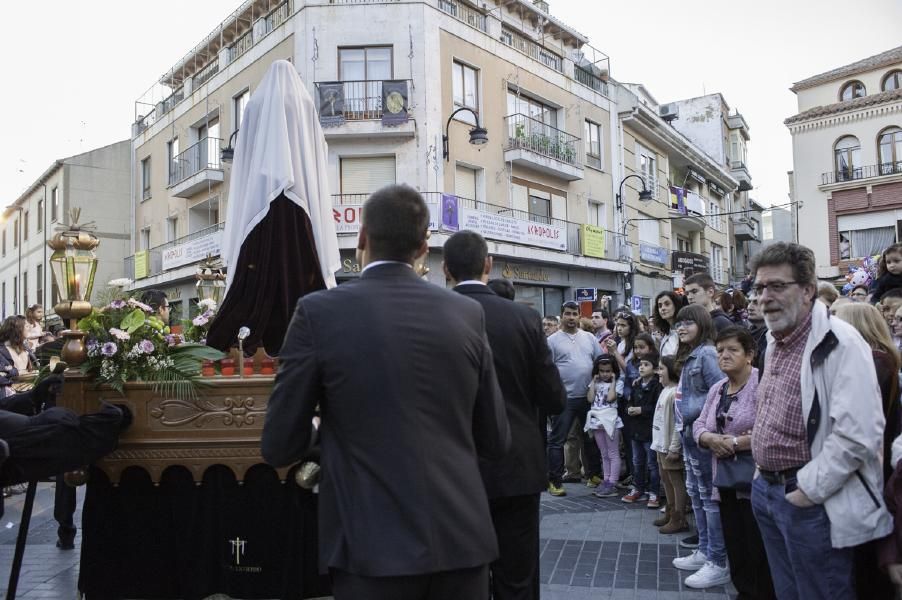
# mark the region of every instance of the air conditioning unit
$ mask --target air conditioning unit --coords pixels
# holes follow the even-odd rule
[[[665,104],[659,107],[659,116],[663,119],[668,122],[679,118],[679,108],[677,104],[673,103]]]

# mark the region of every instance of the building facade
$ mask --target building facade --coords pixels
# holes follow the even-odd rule
[[[791,89],[797,96],[799,113],[785,120],[793,139],[792,195],[797,212],[799,242],[813,249],[816,257],[818,278],[833,279],[846,272],[848,264],[857,264],[864,257],[879,254],[889,245],[902,239],[899,224],[902,219],[902,46],[795,83]]]
[[[542,0],[471,3],[458,0],[389,1],[290,0],[286,2],[247,0],[137,101],[133,133],[133,250],[125,262],[137,289],[157,287],[168,291],[176,318],[191,315],[195,264],[208,253],[217,254],[227,206],[230,170],[218,154],[239,127],[243,107],[274,59],[291,59],[317,106],[329,149],[329,179],[342,258],[339,281],[357,277],[361,268],[354,260],[360,208],[368,194],[389,183],[407,183],[422,192],[433,213],[428,279],[444,286],[440,248],[455,228],[476,229],[488,239],[498,275],[514,280],[518,299],[542,313],[557,313],[563,300],[611,295],[619,305],[629,299],[634,265],[643,261],[637,228],[627,226],[628,217],[642,209],[633,186],[625,186],[624,209],[614,210],[621,180],[632,172],[651,177],[665,216],[669,213],[670,161],[659,159],[643,173],[629,119],[623,120],[619,94],[624,88],[609,77],[609,59],[576,30],[555,18]],[[729,261],[727,240],[701,233],[692,248],[702,255],[716,253],[717,278],[725,282]],[[472,146],[468,137],[477,119],[487,129],[488,143]],[[670,238],[661,234],[645,256],[670,252]],[[736,187],[729,175],[707,164],[722,188]],[[668,253],[658,287],[673,287]],[[709,223],[703,218],[693,231],[705,231]],[[452,205],[455,219],[445,219]],[[629,131],[629,151],[623,149]]]
[[[24,314],[26,307],[39,304],[49,313],[59,298],[49,265],[51,253],[46,243],[56,232],[56,228],[70,224],[70,209],[81,209],[79,224],[93,224],[92,233],[101,240],[97,250],[98,262],[94,290],[104,287],[109,280],[123,276],[122,257],[130,254],[130,202],[131,144],[127,139],[110,145],[56,161],[12,204],[3,210],[0,228],[0,312],[4,317],[15,314]]]

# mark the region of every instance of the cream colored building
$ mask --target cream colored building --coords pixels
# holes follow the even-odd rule
[[[56,233],[57,228],[70,223],[70,209],[81,208],[80,223],[93,225],[92,233],[101,240],[97,249],[98,263],[94,290],[98,291],[110,280],[124,276],[122,258],[130,253],[130,141],[124,140],[113,144],[56,161],[13,202],[3,210],[0,228],[0,313],[5,317],[14,314],[23,314],[28,306],[39,303],[49,313],[59,298],[49,265],[51,253],[45,242]]]
[[[862,257],[880,253],[885,247],[902,239],[899,224],[902,219],[902,46],[795,83],[791,89],[797,96],[799,113],[785,120],[793,138],[793,171],[791,177],[792,196],[797,212],[799,242],[811,248],[816,255],[818,277],[827,279],[844,275],[849,263],[859,263]]]
[[[422,192],[434,213],[429,280],[444,286],[440,248],[454,226],[479,230],[489,241],[497,273],[514,281],[519,299],[543,313],[557,313],[563,300],[572,299],[581,288],[627,300],[623,290],[640,255],[635,230],[623,239],[623,223],[638,201],[627,193],[627,212],[614,212],[615,197],[622,177],[637,170],[634,158],[624,159],[616,83],[609,79],[609,57],[591,47],[583,35],[554,17],[545,2],[523,0],[471,3],[458,0],[390,1],[294,0],[282,3],[248,0],[159,80],[138,103],[132,143],[134,158],[134,255],[126,260],[139,288],[158,287],[167,290],[176,309],[192,296],[194,264],[206,252],[216,252],[228,200],[229,167],[220,162],[217,150],[239,126],[240,110],[273,60],[291,59],[319,108],[329,149],[329,176],[343,261],[338,280],[356,277],[361,267],[353,261],[360,205],[368,194],[389,183],[408,183]],[[460,107],[475,111],[489,138],[485,145],[469,145],[469,131],[475,122],[469,110],[450,116]],[[455,204],[456,224],[442,223],[450,201]],[[696,243],[699,253],[712,252],[708,235]],[[662,161],[661,183],[667,181],[669,166]],[[442,156],[447,125],[448,156]],[[390,91],[398,92],[382,106]],[[716,264],[726,269],[726,257]]]

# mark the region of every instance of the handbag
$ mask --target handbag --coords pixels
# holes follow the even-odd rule
[[[713,483],[716,487],[729,489],[739,492],[750,492],[756,466],[751,451],[743,451],[735,453],[732,457],[723,459],[717,458],[717,468]],[[720,393],[720,400],[718,404],[717,412],[728,413],[731,402],[726,393],[728,382],[722,386]],[[723,435],[723,427],[719,422],[716,428],[719,434]]]

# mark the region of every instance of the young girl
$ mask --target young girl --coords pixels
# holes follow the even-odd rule
[[[886,248],[882,254],[878,264],[878,269],[877,278],[872,284],[870,289],[871,295],[871,303],[875,304],[879,301],[883,294],[891,289],[902,287],[902,243],[897,243]]]
[[[585,431],[592,431],[602,458],[604,480],[594,493],[596,497],[609,497],[617,495],[615,486],[620,475],[621,462],[619,449],[620,431],[623,425],[617,411],[617,396],[622,390],[622,383],[619,379],[619,367],[614,357],[609,354],[603,354],[594,361],[592,374],[593,378],[588,389],[587,400],[592,404],[586,420]]]
[[[688,500],[684,479],[681,438],[675,422],[674,401],[678,376],[675,369],[673,357],[662,357],[656,371],[663,387],[656,404],[652,427],[652,440],[651,449],[657,453],[657,462],[667,501],[665,514],[655,521],[654,525],[660,527],[660,533],[671,534],[688,530],[685,509]]]

